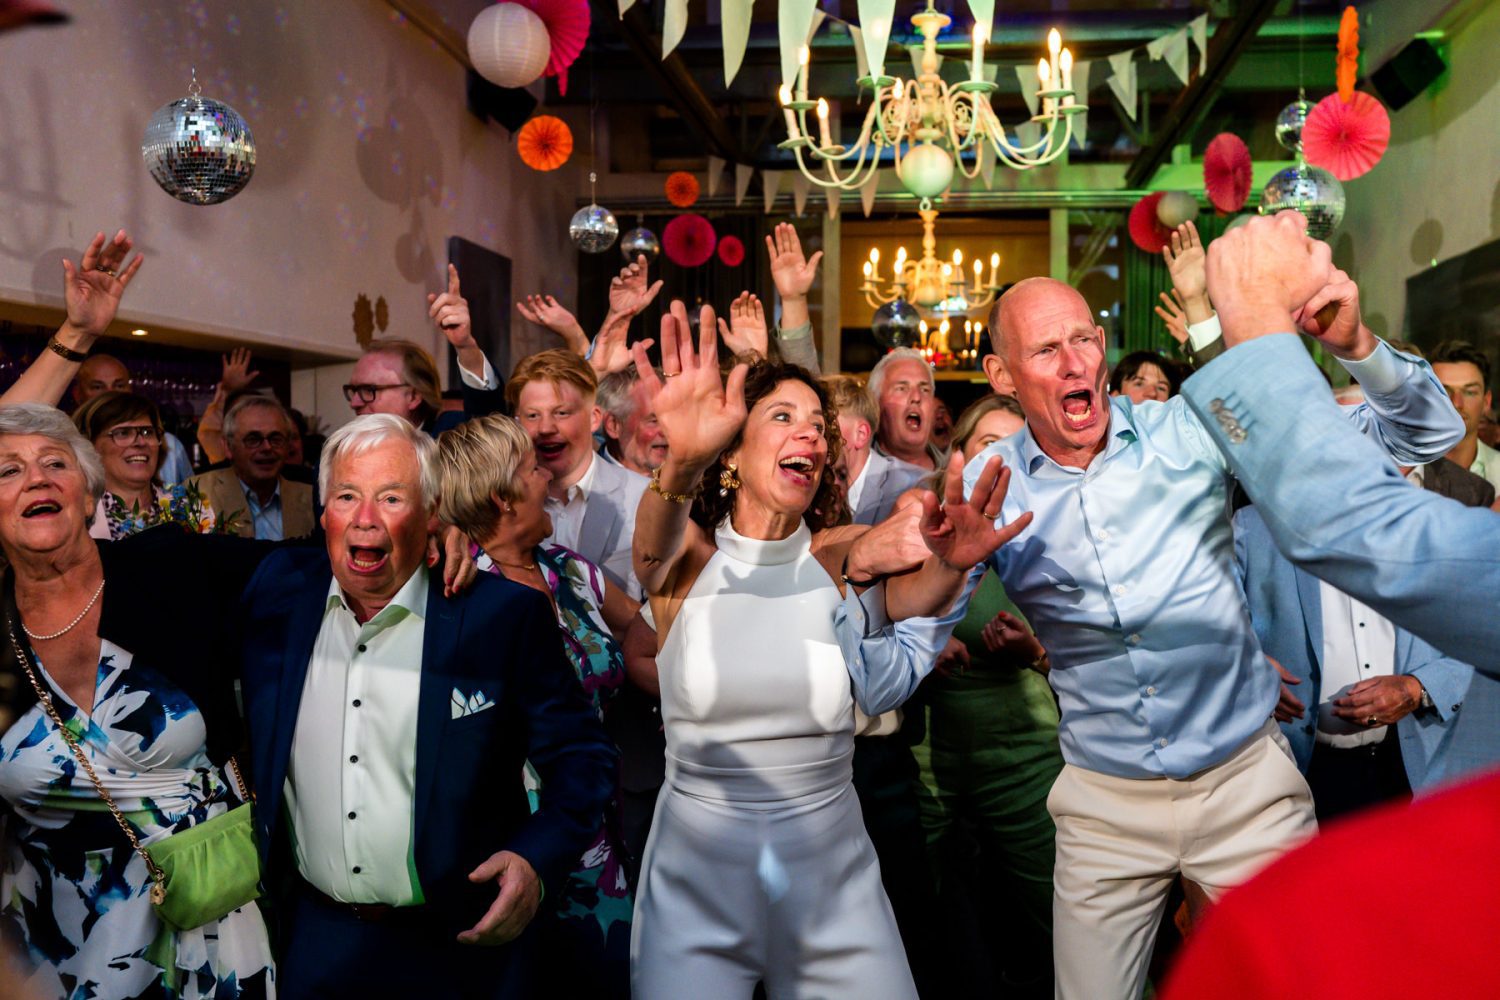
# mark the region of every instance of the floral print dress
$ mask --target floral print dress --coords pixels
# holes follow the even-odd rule
[[[578,674],[583,689],[602,721],[604,705],[625,682],[624,656],[603,619],[604,578],[600,569],[581,555],[561,545],[545,543],[534,551],[535,559],[552,594],[565,647]],[[610,802],[605,822],[564,889],[559,911],[561,919],[574,925],[573,929],[604,949],[612,938],[627,943],[634,904],[626,878],[617,802]],[[534,811],[541,791],[536,776],[528,765],[527,784]],[[500,575],[501,569],[482,553],[478,553],[478,568]]]
[[[43,707],[36,703],[0,738],[0,795],[7,824],[0,889],[0,934],[18,941],[36,967],[30,981],[36,996],[73,1000],[150,997],[228,999],[274,997],[274,972],[265,923],[253,903],[199,928],[175,933],[159,922],[149,897],[151,876]],[[92,712],[84,713],[37,663],[56,709],[144,846],[223,813],[240,803],[223,774],[207,757],[205,720],[190,699],[158,672],[132,661],[131,654],[106,640],[102,642]]]
[[[208,499],[191,483],[180,483],[164,489],[153,486],[155,504],[143,511],[136,505],[129,506],[117,495],[106,489],[98,502],[94,519],[90,527],[90,534],[93,538],[118,540],[158,524],[177,523],[198,534],[234,533],[236,526],[217,517]]]

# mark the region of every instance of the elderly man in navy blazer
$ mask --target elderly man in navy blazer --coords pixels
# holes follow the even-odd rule
[[[567,663],[550,604],[541,593],[484,573],[463,595],[447,595],[441,577],[424,566],[426,537],[437,511],[435,442],[399,416],[380,414],[359,417],[329,437],[319,470],[328,550],[281,551],[267,559],[246,591],[244,695],[250,730],[264,881],[279,927],[278,993],[287,997],[432,995],[518,998],[534,996],[526,931],[547,887],[560,885],[597,830],[613,781],[615,755]],[[521,775],[528,760],[543,780],[540,809],[531,813]]]

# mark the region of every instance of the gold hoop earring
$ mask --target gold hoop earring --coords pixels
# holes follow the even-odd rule
[[[721,497],[727,496],[730,491],[740,488],[742,484],[737,475],[737,465],[733,463],[726,463],[725,467],[721,472],[719,479],[720,488],[719,492]]]

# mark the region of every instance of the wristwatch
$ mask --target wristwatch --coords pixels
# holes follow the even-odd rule
[[[1431,710],[1435,707],[1432,699],[1425,687],[1419,680],[1420,692],[1420,702],[1418,710]]]

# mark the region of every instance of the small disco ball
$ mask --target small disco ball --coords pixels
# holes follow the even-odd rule
[[[1300,163],[1275,173],[1264,189],[1259,209],[1263,216],[1290,209],[1301,212],[1308,220],[1307,233],[1314,238],[1325,241],[1336,231],[1344,216],[1346,201],[1343,186],[1328,170],[1309,164]]]
[[[569,237],[580,251],[587,253],[602,253],[613,245],[619,234],[618,222],[612,212],[594,203],[576,212],[569,223]]]
[[[196,205],[220,204],[241,191],[252,177],[256,161],[256,147],[249,128],[242,116],[225,103],[193,95],[162,106],[153,114],[146,127],[142,143],[142,155],[150,173],[161,188],[178,200]]]
[[[621,236],[619,247],[624,258],[629,263],[635,262],[639,256],[645,256],[648,263],[654,262],[662,251],[658,237],[650,230],[642,226],[638,226]]]
[[[920,341],[920,327],[921,317],[915,307],[903,299],[898,298],[876,309],[872,323],[872,332],[878,342],[884,346],[894,348],[916,346]]]
[[[1277,117],[1275,128],[1275,135],[1278,142],[1288,150],[1300,153],[1302,132],[1308,115],[1315,106],[1313,102],[1302,99],[1298,99],[1284,108]]]

